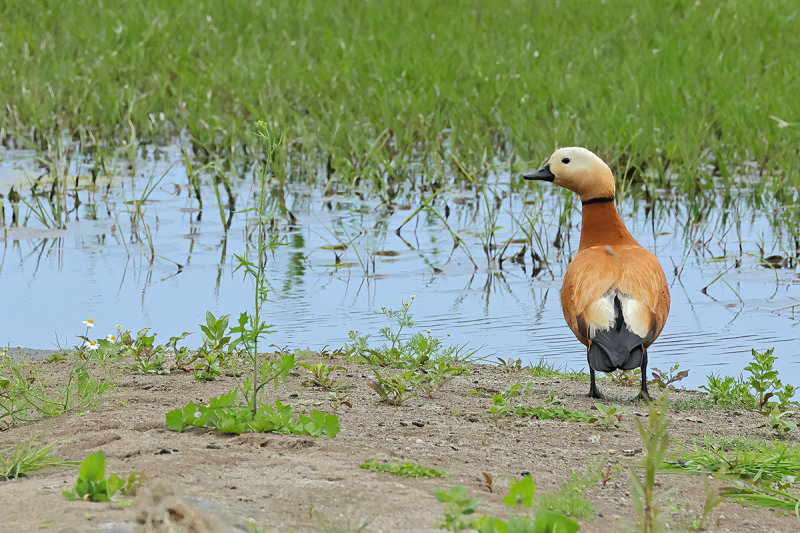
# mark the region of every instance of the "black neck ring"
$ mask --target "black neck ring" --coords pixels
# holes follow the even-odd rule
[[[587,200],[582,202],[583,207],[584,206],[592,204],[607,203],[614,202],[615,198],[614,196],[610,197],[600,197]]]

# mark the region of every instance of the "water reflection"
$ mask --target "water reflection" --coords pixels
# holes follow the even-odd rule
[[[483,193],[454,185],[445,188],[414,216],[410,216],[436,192],[431,189],[392,191],[396,201],[389,206],[366,190],[349,196],[324,194],[323,188],[299,185],[273,190],[274,228],[285,242],[268,265],[272,301],[265,306],[266,321],[277,326],[268,341],[278,346],[305,347],[342,346],[350,328],[375,335],[386,320],[374,312],[383,305],[396,307],[411,294],[417,295],[412,311],[419,329],[430,329],[449,343],[484,347],[480,353],[584,368],[586,354],[563,323],[558,293],[564,271],[578,244],[579,209],[570,196],[553,189],[521,188],[499,181]],[[224,177],[217,170],[190,176],[176,149],[164,149],[163,158],[150,156],[105,178],[95,176],[97,190],[69,187],[69,201],[61,214],[65,229],[46,228],[21,202],[18,216],[29,225],[12,227],[8,208],[1,231],[0,288],[2,295],[0,343],[38,348],[75,344],[84,318],[93,317],[101,337],[119,323],[132,330],[149,327],[162,339],[190,330],[189,345],[199,345],[198,326],[208,309],[214,314],[239,313],[252,302],[252,287],[232,270],[232,255],[243,251],[250,239],[243,212],[253,196],[251,175]],[[773,254],[791,258],[792,235],[774,224],[797,210],[752,209],[728,197],[726,209],[699,199],[696,204],[678,202],[667,195],[656,204],[632,193],[619,208],[635,238],[658,255],[667,274],[673,299],[670,317],[659,341],[650,349],[651,365],[666,369],[676,362],[692,371],[687,382],[697,386],[709,371],[738,374],[750,358],[750,349],[776,347],[781,372],[786,380],[800,384],[799,322],[800,292],[795,268],[765,269],[760,258]],[[0,152],[0,192],[40,174],[31,159]],[[90,176],[91,172],[73,160],[69,172]],[[40,189],[53,190],[42,179]]]

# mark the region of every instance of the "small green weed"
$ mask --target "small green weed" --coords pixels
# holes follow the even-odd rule
[[[249,403],[242,405],[236,405],[236,391],[234,390],[210,400],[208,406],[198,406],[191,402],[183,408],[170,411],[166,416],[166,429],[179,432],[190,426],[215,428],[225,433],[239,434],[246,432],[270,432],[292,434],[304,434],[316,437],[325,436],[333,438],[338,434],[339,424],[337,415],[314,411],[308,416],[302,415],[296,416],[291,405],[285,404],[276,399],[274,406],[261,404],[254,415]]]
[[[308,379],[304,381],[304,384],[320,387],[326,390],[331,391],[340,388],[336,380],[330,377],[331,373],[337,370],[347,370],[342,366],[335,366],[320,362],[312,364],[304,363],[299,363],[298,366],[305,368],[308,373]]]
[[[607,428],[614,427],[618,427],[622,420],[622,416],[626,411],[624,408],[616,404],[608,406],[601,403],[595,403],[594,407],[598,411],[598,415],[592,416],[589,420],[590,423],[598,423]]]
[[[516,359],[509,357],[508,359],[504,359],[498,356],[497,358],[499,362],[498,365],[507,373],[518,372],[529,367],[523,367],[522,363],[522,359]]]
[[[466,488],[462,485],[459,485],[447,490],[434,490],[433,492],[437,500],[446,504],[446,509],[443,522],[441,523],[442,528],[452,531],[459,531],[471,528],[471,521],[464,517],[473,514],[477,509],[479,504],[479,500],[467,496]]]
[[[405,463],[391,462],[381,463],[374,459],[367,459],[364,463],[360,465],[360,468],[375,471],[386,472],[394,475],[415,478],[430,478],[443,477],[449,474],[447,470],[425,467],[412,462],[403,462]]]
[[[556,512],[564,515],[582,519],[590,518],[593,513],[593,504],[583,496],[586,489],[602,478],[599,470],[595,470],[586,475],[573,470],[569,474],[569,478],[557,492],[538,496],[535,504],[536,508]]]
[[[675,363],[667,372],[654,367],[651,372],[653,379],[651,383],[655,384],[661,390],[671,386],[673,384],[686,378],[689,374],[689,370],[685,370],[679,371],[679,363]]]
[[[203,344],[197,351],[193,362],[195,379],[205,381],[214,380],[223,373],[223,367],[227,361],[227,356],[230,348],[229,344],[231,339],[228,329],[230,314],[215,317],[210,311],[206,311],[206,324],[200,324]]]
[[[725,498],[738,503],[746,504],[758,507],[765,507],[783,510],[794,514],[800,521],[800,496],[795,492],[789,492],[785,486],[778,485],[774,486],[767,484],[761,484],[755,485],[742,482],[737,482],[734,487],[728,487],[721,489],[720,494]]]
[[[443,361],[460,362],[472,360],[478,350],[467,349],[466,345],[445,347],[440,340],[432,337],[429,330],[425,334],[417,333],[403,341],[403,331],[414,326],[413,317],[409,312],[416,296],[411,295],[410,300],[402,302],[400,311],[382,307],[379,313],[395,323],[380,329],[379,333],[385,343],[377,349],[369,347],[368,336],[361,336],[358,331],[348,331],[351,343],[345,345],[342,352],[346,357],[355,362],[364,364],[412,369],[421,368],[429,369],[433,364]]]
[[[655,503],[655,474],[662,467],[669,442],[668,423],[666,416],[669,404],[667,388],[656,401],[650,403],[649,407],[648,422],[646,426],[637,419],[636,424],[643,442],[646,455],[644,465],[644,479],[641,478],[631,469],[632,486],[631,491],[634,507],[639,518],[636,530],[645,533],[653,533],[665,530],[666,526],[665,522],[659,519],[659,510]]]
[[[500,393],[492,395],[492,404],[489,409],[484,415],[496,419],[506,417],[513,414],[520,417],[535,418],[544,420],[555,419],[587,422],[593,417],[589,414],[566,409],[552,404],[560,402],[553,395],[544,402],[548,405],[535,407],[522,404],[512,405],[511,400],[516,397],[527,394],[534,388],[534,384],[528,383],[524,385],[518,383],[508,387]]]
[[[619,370],[612,372],[605,373],[606,377],[613,383],[625,386],[638,386],[641,382],[641,369],[635,369],[633,370]]]
[[[369,386],[388,404],[398,406],[415,396],[418,392],[418,385],[421,380],[421,376],[417,374],[413,369],[399,374],[391,375],[384,375],[375,370],[375,380],[369,382]]]
[[[492,405],[489,410],[484,416],[488,416],[495,419],[508,416],[514,411],[509,401],[514,398],[521,395],[530,393],[535,386],[531,382],[524,385],[518,383],[508,387],[499,393],[492,396]]]
[[[797,431],[798,428],[796,423],[787,419],[787,416],[792,413],[789,411],[781,411],[777,405],[774,405],[771,410],[762,412],[760,413],[768,418],[767,422],[762,426],[770,427],[775,433],[778,438],[785,438],[789,432]]]
[[[579,528],[578,522],[555,511],[539,510],[533,519],[526,515],[511,516],[507,521],[488,515],[484,515],[476,519],[467,518],[478,510],[479,500],[468,497],[465,488],[460,485],[447,490],[434,490],[435,498],[447,505],[442,527],[451,531],[461,531],[467,529],[476,530],[482,533],[528,532],[533,533],[575,533]],[[534,503],[535,486],[531,477],[527,476],[519,480],[510,482],[508,495],[503,498],[503,502],[510,508],[522,507],[531,508]]]
[[[106,462],[103,450],[99,450],[85,458],[80,467],[77,482],[72,491],[62,491],[64,497],[70,500],[81,500],[97,502],[109,502],[117,491],[121,491],[124,495],[133,494],[142,483],[142,475],[138,472],[131,473],[126,481],[117,474],[113,473],[106,476]]]

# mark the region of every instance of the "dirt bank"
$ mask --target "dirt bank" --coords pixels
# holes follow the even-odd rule
[[[581,520],[581,531],[612,532],[635,519],[629,490],[630,474],[617,465],[635,465],[643,459],[641,440],[634,421],[646,414],[646,406],[628,401],[637,389],[605,382],[600,385],[610,400],[626,407],[620,427],[607,429],[592,423],[510,417],[494,420],[483,415],[492,403],[490,395],[516,383],[534,383],[533,393],[519,401],[542,406],[552,391],[563,400],[562,407],[590,413],[595,401],[586,397],[587,381],[536,377],[491,366],[473,366],[471,374],[456,377],[433,399],[419,396],[396,408],[381,402],[368,385],[372,368],[351,364],[336,377],[350,385],[352,408],[338,407],[341,431],[335,439],[272,434],[225,435],[215,431],[191,429],[179,434],[164,429],[165,413],[190,401],[201,403],[232,388],[235,379],[228,377],[212,382],[197,382],[190,374],[142,375],[126,370],[115,374],[116,388],[103,396],[95,408],[0,431],[0,448],[5,449],[30,436],[42,434],[46,441],[59,440],[54,450],[61,457],[78,461],[99,448],[106,452],[110,472],[143,471],[146,480],[133,505],[119,510],[107,504],[65,500],[61,492],[74,486],[76,470],[53,467],[10,482],[0,482],[0,528],[4,531],[35,531],[45,526],[52,531],[133,531],[138,520],[156,524],[161,518],[187,524],[195,520],[194,531],[248,531],[242,520],[251,519],[267,531],[352,531],[368,520],[366,531],[437,531],[445,509],[430,490],[463,484],[481,503],[477,511],[507,518],[510,510],[501,502],[511,478],[529,472],[535,481],[537,494],[558,491],[571,469],[590,473],[611,464],[612,478],[604,485],[595,482],[585,493],[594,506],[593,518]],[[770,438],[769,430],[760,427],[763,417],[745,410],[671,410],[671,437],[676,444],[707,435]],[[702,476],[658,474],[657,485],[663,515],[673,530],[685,530],[692,513],[701,511],[705,496]],[[709,531],[795,532],[800,525],[796,518],[771,511],[722,502],[714,511],[709,522]],[[280,398],[293,404],[297,411],[332,410],[326,391],[304,385],[299,370],[277,389],[266,388],[265,401]],[[358,468],[367,459],[411,461],[452,472],[440,479],[410,479]],[[69,362],[37,364],[43,373],[65,372]],[[672,400],[697,398],[698,393],[683,391],[672,393]],[[494,493],[488,491],[482,473],[494,476]]]

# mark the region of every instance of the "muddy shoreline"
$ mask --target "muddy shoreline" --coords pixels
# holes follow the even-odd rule
[[[335,439],[275,434],[230,435],[193,428],[180,433],[165,430],[165,413],[190,401],[201,403],[234,387],[235,379],[227,376],[212,382],[197,382],[190,373],[145,376],[120,367],[114,369],[115,389],[103,395],[93,409],[12,427],[0,433],[0,448],[5,449],[35,434],[48,442],[57,441],[53,451],[61,458],[79,460],[98,449],[106,451],[109,472],[144,472],[144,483],[131,506],[120,509],[108,504],[65,500],[60,491],[73,487],[77,473],[68,467],[51,467],[26,477],[0,483],[0,512],[4,518],[1,531],[35,531],[44,526],[53,531],[165,531],[170,521],[201,531],[247,531],[246,519],[267,531],[351,531],[368,521],[365,531],[439,531],[445,508],[431,492],[463,484],[480,503],[477,512],[505,518],[515,513],[502,503],[510,480],[530,472],[538,494],[557,492],[573,470],[585,475],[610,467],[611,476],[604,485],[594,482],[584,493],[594,508],[590,518],[580,520],[581,532],[618,531],[637,519],[631,502],[629,469],[643,460],[642,443],[634,420],[644,420],[647,406],[631,401],[638,388],[601,381],[607,404],[616,403],[625,409],[619,428],[581,422],[513,417],[493,419],[486,415],[493,395],[516,383],[533,383],[531,392],[518,398],[520,404],[543,405],[553,392],[563,408],[591,413],[595,400],[586,397],[588,382],[582,379],[540,378],[495,366],[471,365],[469,375],[457,376],[432,398],[418,395],[400,406],[387,405],[368,387],[373,368],[344,362],[345,370],[335,371],[335,378],[348,385],[352,409],[342,405],[333,411],[327,391],[305,385],[302,369],[295,369],[286,383],[265,389],[265,402],[280,400],[291,403],[299,413],[315,409],[338,414],[341,430]],[[737,436],[768,440],[771,435],[756,412],[716,409],[671,409],[668,416],[673,447],[709,436]],[[704,500],[703,475],[657,474],[656,487],[663,518],[673,530],[682,531],[702,509]],[[708,531],[797,532],[798,519],[778,512],[722,502],[707,521]],[[452,472],[446,478],[411,479],[365,470],[359,467],[369,457],[382,461],[410,461]],[[64,361],[50,364],[32,363],[43,379],[59,380],[72,363]],[[673,391],[671,401],[698,399],[700,392]],[[487,472],[495,479],[490,493],[482,473]]]

